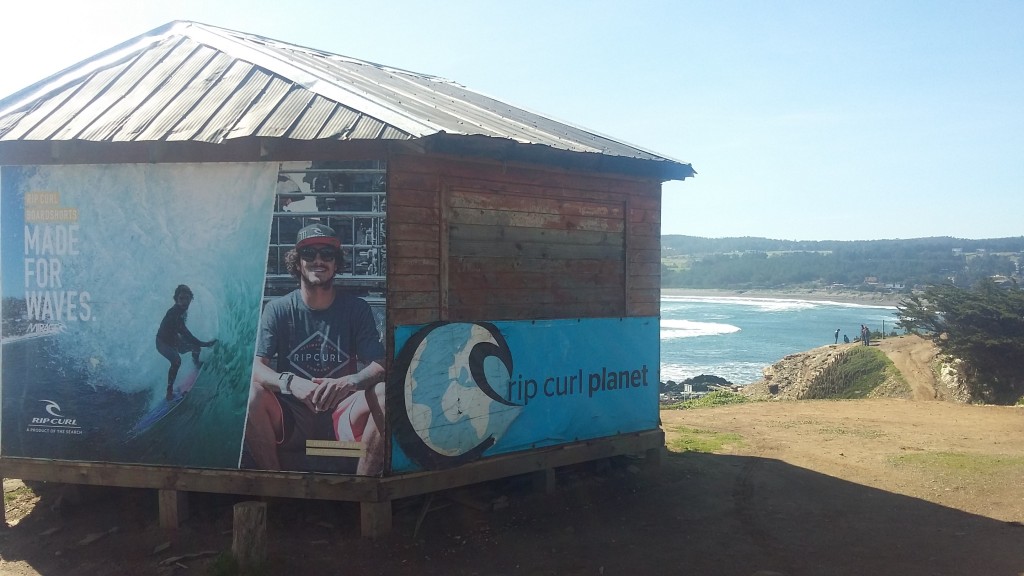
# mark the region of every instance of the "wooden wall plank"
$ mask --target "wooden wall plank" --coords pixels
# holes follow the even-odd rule
[[[566,302],[544,305],[521,303],[493,303],[475,306],[450,306],[448,321],[507,320],[538,319],[587,318],[620,317],[626,315],[627,308],[621,300],[607,303],[601,302]]]
[[[389,223],[393,224],[402,223],[410,223],[414,224],[426,222],[435,222],[439,221],[440,215],[439,209],[435,207],[407,206],[396,204],[389,204],[387,211]]]
[[[430,275],[396,274],[388,277],[388,286],[389,292],[416,291],[439,291],[439,278],[435,275]]]
[[[587,189],[595,193],[608,192],[618,194],[652,194],[660,194],[660,181],[608,174],[595,174],[564,171],[548,167],[542,168],[490,161],[431,155],[403,155],[392,157],[392,163],[401,165],[403,171],[427,174],[436,174],[449,179],[455,177],[481,182],[493,182],[499,185],[513,183],[520,186],[549,187],[553,190],[564,190],[566,180],[575,184],[569,188]]]
[[[632,277],[631,288],[633,291],[637,291],[645,289],[656,289],[660,290],[660,275],[650,275],[646,276],[634,275]]]
[[[429,308],[389,309],[389,323],[395,326],[406,325],[415,325],[424,324],[440,320],[439,307],[435,307]]]
[[[434,320],[427,308],[437,305],[436,316],[454,320],[604,317],[631,313],[633,297],[643,306],[652,295],[652,285],[660,280],[660,227],[661,183],[653,180],[594,174],[433,155],[393,155],[389,160],[389,219],[389,305],[403,316],[389,316],[389,323],[399,318],[420,321]]]
[[[661,228],[659,223],[650,223],[644,222],[642,223],[635,223],[631,225],[631,234],[635,236],[652,238],[660,241],[660,230]]]
[[[661,260],[661,252],[657,249],[651,250],[639,249],[632,247],[627,253],[628,262],[635,263],[655,262],[660,264]]]
[[[642,262],[630,261],[630,270],[633,276],[660,276],[661,268],[661,262]]]
[[[613,260],[562,260],[540,259],[508,258],[496,261],[480,258],[459,258],[450,260],[450,270],[453,274],[466,275],[475,275],[491,273],[509,273],[538,274],[579,276],[587,280],[595,280],[623,273],[621,261]]]
[[[625,258],[622,246],[606,245],[578,245],[563,243],[526,242],[460,242],[452,248],[450,254],[450,260],[467,257],[496,258],[549,259],[555,260],[576,259],[606,259],[622,262]]]
[[[439,259],[439,248],[436,242],[432,243],[421,241],[403,241],[391,240],[388,245],[388,255],[390,259],[413,258],[426,258]]]
[[[643,302],[637,299],[631,297],[629,309],[627,313],[630,316],[660,316],[660,301],[652,302]]]
[[[564,244],[589,245],[623,246],[622,234],[618,232],[613,232],[586,230],[556,230],[541,228],[532,228],[501,226],[493,226],[463,223],[449,225],[449,239],[461,242],[538,242]]]
[[[390,293],[388,302],[389,308],[397,309],[408,308],[436,308],[439,301],[439,292],[435,291],[395,291]]]
[[[601,269],[608,262],[594,261],[595,267],[566,268],[565,273],[553,273],[543,270],[538,271],[521,269],[511,270],[489,266],[485,263],[475,262],[467,266],[457,266],[461,268],[486,268],[485,272],[458,274],[452,285],[459,289],[473,289],[532,288],[539,291],[547,289],[557,289],[574,290],[582,285],[591,286],[610,286],[620,290],[623,274],[620,264],[617,269],[605,271]],[[466,264],[465,260],[458,260],[456,264]],[[586,264],[590,262],[575,262],[575,264]]]
[[[498,210],[450,208],[450,216],[453,222],[492,226],[543,228],[559,230],[588,230],[610,232],[620,232],[624,229],[622,219],[576,216],[507,210]]]
[[[392,257],[403,275],[430,275],[435,276],[439,274],[439,258],[419,258],[411,257],[397,258]]]
[[[487,286],[479,288],[460,287],[449,295],[449,306],[477,306],[487,304],[504,305],[521,304],[525,306],[541,306],[546,304],[557,305],[595,302],[609,305],[622,300],[621,286],[581,288],[577,286],[570,288],[547,287],[541,290],[535,287],[519,288],[503,288]]]
[[[427,223],[389,223],[388,228],[388,234],[389,240],[406,241],[437,242],[440,228],[438,224],[431,221]]]
[[[500,194],[495,191],[477,191],[455,187],[449,204],[452,208],[467,209],[524,211],[531,213],[567,216],[609,218],[615,220],[622,220],[624,210],[621,203],[609,203],[553,198],[537,195],[510,194],[506,193]]]

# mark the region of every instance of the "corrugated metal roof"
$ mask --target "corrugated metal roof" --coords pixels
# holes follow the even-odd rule
[[[0,101],[0,142],[73,140],[102,142],[185,141],[220,143],[230,139],[254,136],[303,140],[416,139],[440,134],[490,137],[566,150],[669,163],[675,178],[693,175],[686,164],[601,135],[518,108],[470,90],[451,81],[193,22],[175,21],[112,48]]]

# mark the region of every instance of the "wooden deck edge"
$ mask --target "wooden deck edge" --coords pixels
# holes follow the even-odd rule
[[[161,466],[65,461],[42,459],[0,457],[0,477],[74,484],[296,498],[365,502],[382,502],[522,474],[624,454],[640,454],[664,446],[664,431],[656,429],[488,458],[452,469],[420,472],[382,478],[308,473],[182,468]]]
[[[75,484],[217,493],[278,497],[354,501],[379,501],[379,478],[308,473],[258,471],[250,470],[196,469],[159,466],[85,462],[74,462],[40,459],[0,457],[0,477]]]
[[[420,472],[380,478],[381,498],[390,500],[449,489],[461,486],[554,468],[620,455],[646,453],[651,450],[658,450],[664,447],[664,431],[660,429],[596,439],[525,452],[493,457],[446,470]]]

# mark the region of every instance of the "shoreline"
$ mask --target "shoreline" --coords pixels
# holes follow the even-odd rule
[[[717,289],[667,288],[661,288],[661,296],[716,298],[749,298],[795,300],[822,302],[834,302],[842,304],[854,304],[874,306],[893,307],[900,303],[902,296],[898,294],[872,293],[846,290],[808,289],[797,288],[772,290],[768,289],[749,289],[741,290]]]

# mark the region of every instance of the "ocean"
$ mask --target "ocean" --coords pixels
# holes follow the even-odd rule
[[[661,381],[680,381],[703,374],[719,376],[735,384],[746,385],[761,379],[762,369],[791,354],[834,343],[835,329],[840,329],[839,342],[843,341],[844,334],[854,341],[859,337],[861,324],[866,324],[874,331],[893,332],[896,322],[895,307],[818,301],[760,298],[683,296],[663,296],[661,303]]]

